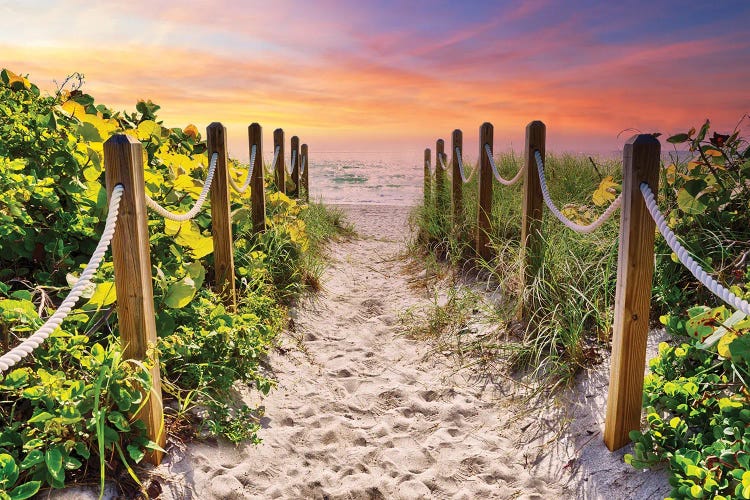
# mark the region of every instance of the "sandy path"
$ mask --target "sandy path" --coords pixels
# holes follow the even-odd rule
[[[389,207],[352,208],[349,213],[361,238],[333,245],[330,266],[323,277],[325,291],[292,311],[296,331],[287,333],[283,349],[272,354],[270,361],[280,386],[262,401],[265,407],[261,445],[235,447],[194,442],[186,455],[171,457],[166,465],[172,484],[164,486],[166,497],[225,498],[548,498],[560,495],[562,488],[550,486],[525,469],[522,453],[512,442],[503,409],[469,390],[445,382],[450,367],[427,355],[428,347],[399,335],[398,314],[411,305],[427,302],[428,297],[408,283],[415,276],[406,271],[401,255],[408,235],[406,209]]]
[[[262,444],[235,447],[227,443],[193,442],[184,450],[171,449],[168,459],[152,474],[162,486],[164,499],[318,498],[323,499],[433,498],[438,499],[544,498],[613,498],[646,499],[663,497],[669,490],[664,473],[638,472],[622,462],[623,451],[610,454],[601,441],[608,375],[608,361],[580,375],[577,386],[550,399],[543,397],[527,403],[517,395],[517,387],[505,380],[488,385],[463,372],[456,374],[451,359],[430,352],[430,344],[402,337],[399,314],[410,307],[427,305],[432,297],[417,277],[420,269],[407,265],[403,255],[409,235],[406,207],[345,207],[361,237],[331,246],[331,262],[323,277],[324,291],[297,305],[292,312],[292,325],[269,360],[279,387],[259,401],[257,394],[243,396],[250,405],[264,404]],[[653,355],[658,337],[649,342]]]

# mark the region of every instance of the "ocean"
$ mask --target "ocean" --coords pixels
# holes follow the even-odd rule
[[[422,195],[423,177],[423,152],[320,152],[310,151],[309,181],[310,195],[312,200],[321,199],[328,204],[361,204],[409,206],[417,204]]]

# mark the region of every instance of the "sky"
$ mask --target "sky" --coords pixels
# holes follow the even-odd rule
[[[449,140],[452,129],[463,129],[466,150],[477,141],[478,127],[485,121],[493,122],[495,149],[523,149],[525,124],[540,119],[547,125],[547,150],[601,152],[617,151],[634,131],[676,133],[700,125],[708,117],[721,132],[733,130],[743,115],[750,112],[750,1],[638,0],[411,1],[279,0],[270,1],[188,0],[177,2],[157,0],[100,1],[0,0],[0,65],[29,78],[49,93],[73,71],[85,74],[84,90],[115,110],[133,110],[138,99],[150,99],[163,107],[158,115],[169,128],[193,123],[203,130],[213,120],[227,125],[231,154],[247,153],[247,126],[253,121],[263,125],[265,150],[270,152],[273,128],[284,128],[287,138],[297,134],[313,151],[422,151],[440,137]]]

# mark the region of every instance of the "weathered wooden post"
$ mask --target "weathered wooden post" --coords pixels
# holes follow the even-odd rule
[[[526,130],[525,153],[525,163],[523,177],[523,191],[521,233],[521,301],[517,316],[520,320],[528,317],[527,291],[532,284],[540,268],[543,252],[543,240],[541,234],[543,211],[544,204],[535,156],[535,151],[539,151],[543,161],[545,160],[546,146],[546,125],[540,121],[533,121],[527,125]]]
[[[431,150],[427,147],[424,152],[424,181],[423,185],[424,203],[425,208],[429,207],[431,195],[431,170],[430,166],[431,158]]]
[[[278,147],[279,151],[275,168],[275,176],[274,176],[277,192],[286,193],[285,182],[285,171],[284,160],[285,156],[284,139],[284,133],[283,129],[279,128],[275,130],[273,135],[274,139],[274,154]]]
[[[624,146],[621,218],[620,226],[614,325],[608,399],[604,436],[605,445],[611,450],[615,450],[629,443],[629,431],[640,429],[643,384],[654,262],[655,223],[648,211],[639,184],[646,182],[654,193],[658,192],[660,157],[660,142],[651,134],[640,134],[631,138]]]
[[[452,158],[452,190],[453,212],[453,222],[454,226],[463,223],[463,203],[462,199],[463,185],[463,180],[461,176],[456,150],[462,150],[462,134],[461,130],[457,129],[452,132],[451,148]]]
[[[292,136],[290,145],[291,149],[290,169],[291,171],[291,179],[294,186],[294,190],[293,194],[294,198],[300,199],[300,189],[299,180],[300,176],[299,167],[299,138],[296,136]]]
[[[308,144],[302,144],[301,149],[301,154],[300,169],[304,168],[305,169],[300,171],[301,195],[306,203],[309,203],[309,171]]]
[[[148,438],[163,448],[165,441],[162,397],[159,362],[153,349],[157,342],[152,283],[152,270],[150,258],[150,248],[145,199],[143,153],[141,142],[125,134],[115,134],[104,143],[106,187],[109,198],[116,185],[122,184],[124,188],[112,246],[120,336],[125,358],[149,362],[152,385],[149,398],[137,416],[145,425]],[[158,466],[162,458],[162,452],[155,450],[147,455],[150,462]]]
[[[255,146],[256,152],[254,164],[249,167],[253,169],[250,183],[251,195],[251,206],[253,225],[253,231],[256,233],[265,231],[266,227],[265,222],[266,211],[265,210],[265,197],[262,148],[262,127],[257,123],[252,123],[248,128],[250,154],[252,157],[252,147]]]
[[[233,248],[230,208],[230,199],[227,162],[226,129],[221,123],[213,122],[207,128],[207,149],[209,162],[215,152],[218,156],[213,180],[210,190],[214,264],[214,276],[216,290],[222,298],[225,306],[232,312],[236,311],[235,275],[234,269]]]
[[[435,161],[435,203],[436,215],[442,220],[445,216],[445,200],[445,188],[446,172],[442,167],[444,160],[444,140],[439,138],[436,142]]]
[[[493,145],[493,128],[492,124],[486,122],[480,127],[479,136],[479,161],[478,204],[476,244],[475,250],[479,257],[488,261],[492,256],[492,249],[490,243],[491,219],[492,209],[493,175],[489,159],[485,151],[485,144]]]

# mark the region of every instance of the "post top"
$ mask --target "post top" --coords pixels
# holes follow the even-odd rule
[[[641,146],[646,145],[656,145],[660,146],[660,142],[657,137],[652,134],[636,134],[629,139],[625,144],[628,145],[637,145]]]
[[[453,135],[457,135],[462,134],[462,131],[459,129],[454,129],[452,133]]]
[[[481,126],[480,128],[487,128],[492,129],[493,127],[493,125],[489,122],[484,122]]]
[[[438,145],[442,145],[444,144],[444,140],[441,138],[442,139],[437,139],[436,144]]]
[[[130,135],[122,133],[117,134],[113,134],[110,138],[105,141],[105,144],[141,144],[138,139]]]
[[[216,128],[220,128],[225,129],[225,128],[221,122],[213,122],[207,126],[207,129],[210,130]]]
[[[427,154],[431,152],[430,148],[425,148],[424,152]]]
[[[260,129],[261,127],[260,123],[254,122],[250,124],[248,128],[251,129]]]
[[[527,129],[534,128],[539,128],[543,130],[546,130],[546,126],[543,121],[537,120],[533,120],[535,121],[531,121],[527,126]]]

